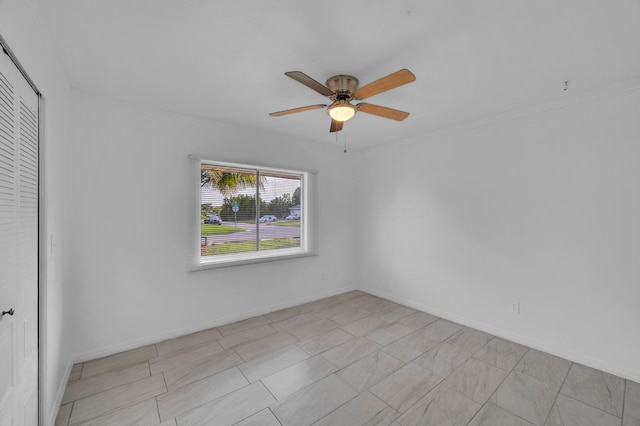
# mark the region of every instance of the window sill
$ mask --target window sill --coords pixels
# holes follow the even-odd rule
[[[212,269],[217,269],[238,266],[255,264],[314,256],[318,256],[316,252],[304,251],[298,249],[290,250],[283,249],[275,253],[268,251],[263,252],[259,255],[252,253],[251,257],[244,255],[222,255],[199,260],[197,264],[192,265],[190,271],[194,272]]]

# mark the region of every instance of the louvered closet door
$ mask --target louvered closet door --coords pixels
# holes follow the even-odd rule
[[[0,320],[0,426],[37,425],[38,415],[38,230],[38,97],[6,54],[0,50],[0,310],[13,312],[4,314]]]

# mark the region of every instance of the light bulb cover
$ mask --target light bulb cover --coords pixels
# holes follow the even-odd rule
[[[339,101],[341,100],[335,102],[328,108],[327,112],[334,120],[342,122],[346,121],[350,119],[354,116],[356,112],[356,108],[347,101]]]

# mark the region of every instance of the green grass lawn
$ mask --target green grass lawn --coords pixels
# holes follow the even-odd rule
[[[255,241],[247,241],[245,242],[232,242],[203,247],[201,249],[201,256],[206,256],[255,251],[256,246]],[[260,250],[268,250],[295,247],[300,247],[300,241],[297,239],[273,239],[271,240],[264,240],[260,241]]]
[[[208,224],[201,224],[201,236],[210,235],[219,235],[245,231],[245,228],[224,225]]]
[[[290,221],[280,221],[273,224],[273,225],[277,226],[294,227],[300,227],[300,220],[294,220]]]

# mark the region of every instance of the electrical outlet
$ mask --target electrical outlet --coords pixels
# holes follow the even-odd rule
[[[518,301],[516,302],[512,302],[510,305],[510,312],[515,315],[520,315],[520,302]]]

